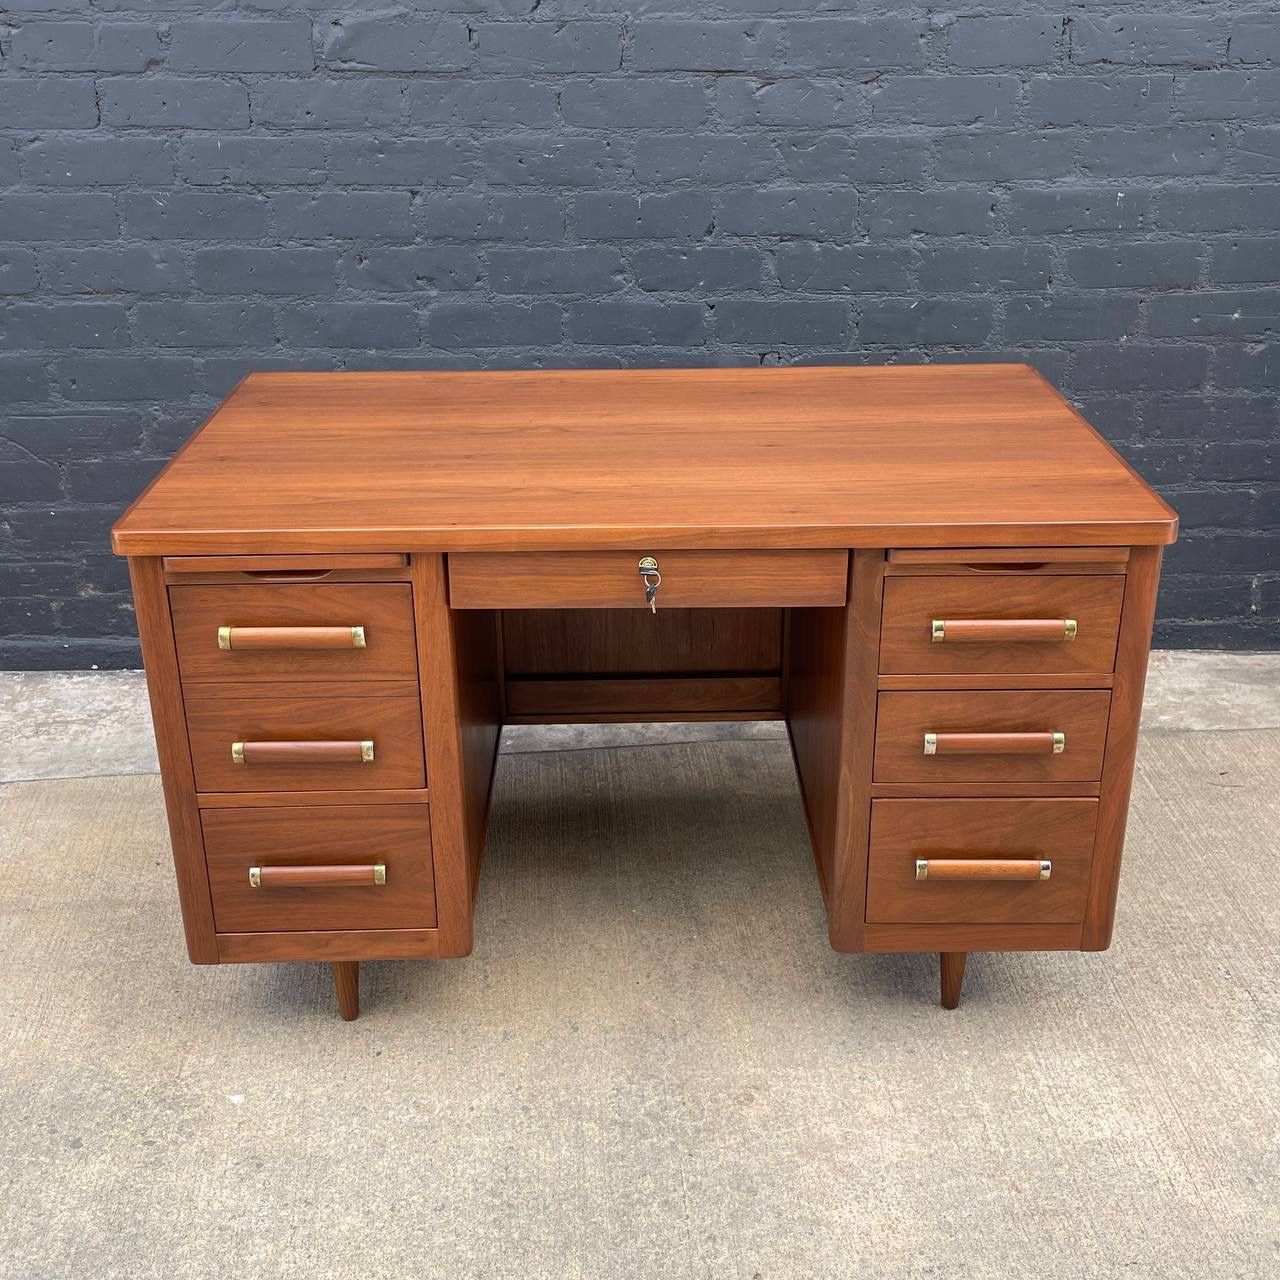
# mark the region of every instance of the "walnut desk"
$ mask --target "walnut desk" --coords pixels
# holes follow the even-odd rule
[[[938,951],[944,1006],[955,1007],[969,950],[1104,949],[1109,945],[1162,546],[1175,538],[1176,516],[1043,379],[1024,365],[860,368],[409,373],[257,374],[247,377],[114,527],[113,549],[129,558],[189,956],[195,962],[330,961],[343,1016],[357,1016],[359,960],[468,954],[498,731],[503,723],[780,717],[787,721],[833,947],[842,951]]]

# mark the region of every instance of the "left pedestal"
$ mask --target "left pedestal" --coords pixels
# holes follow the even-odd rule
[[[458,956],[470,951],[472,900],[499,716],[480,667],[496,648],[492,614],[469,615],[462,638],[447,604],[442,555],[306,557],[315,564],[300,572],[295,557],[182,557],[179,568],[157,556],[130,562],[189,954],[194,963],[326,960],[331,966],[341,1014],[347,1021],[359,1015],[358,967],[360,959]]]

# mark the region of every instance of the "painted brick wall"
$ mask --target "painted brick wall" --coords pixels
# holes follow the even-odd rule
[[[35,0],[0,12],[0,469],[0,661],[9,666],[131,665],[137,661],[124,573],[105,548],[110,520],[248,368],[464,367],[1029,359],[1060,385],[1181,510],[1185,537],[1168,557],[1159,641],[1188,646],[1275,647],[1280,589],[1277,400],[1280,365],[1280,6],[1213,3],[928,6],[831,0],[603,0],[420,0],[395,6]]]

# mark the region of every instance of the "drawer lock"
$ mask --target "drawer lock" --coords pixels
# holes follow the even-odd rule
[[[652,613],[656,613],[656,597],[658,589],[661,584],[661,575],[659,569],[658,561],[653,556],[645,556],[638,562],[638,571],[644,585],[645,599]]]

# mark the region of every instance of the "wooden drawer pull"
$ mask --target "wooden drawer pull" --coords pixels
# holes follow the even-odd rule
[[[335,764],[372,763],[375,759],[374,740],[325,740],[321,741],[236,741],[231,744],[231,755],[233,763],[238,765]]]
[[[1075,640],[1079,626],[1076,619],[967,619],[955,620],[933,619],[931,623],[931,638],[934,643],[968,643],[983,644],[1061,642]]]
[[[923,754],[927,756],[942,755],[1027,755],[1062,754],[1065,750],[1065,731],[1031,732],[924,733]]]
[[[311,866],[253,866],[248,869],[249,884],[253,888],[333,887],[359,885],[382,886],[386,884],[386,864],[336,864]]]
[[[915,866],[916,879],[979,881],[1026,881],[1049,880],[1052,870],[1052,861],[1047,859],[1012,859],[956,858],[952,859],[916,859]]]
[[[305,650],[366,649],[365,627],[355,626],[256,627],[220,626],[217,632],[218,647],[222,650]]]

